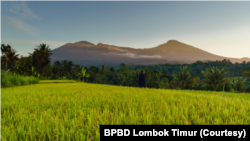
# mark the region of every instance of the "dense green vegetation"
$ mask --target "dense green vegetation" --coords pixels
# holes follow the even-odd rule
[[[75,64],[71,61],[67,60],[57,61],[50,63],[50,56],[53,55],[49,47],[45,44],[38,45],[28,57],[19,56],[16,51],[12,49],[10,45],[1,44],[2,56],[2,60],[1,64],[3,68],[9,69],[13,73],[25,76],[29,76],[33,75],[41,80],[73,80],[92,83],[138,87],[138,77],[141,70],[144,71],[146,78],[146,87],[152,88],[169,89],[180,89],[203,90],[211,90],[233,92],[250,92],[250,83],[249,79],[250,75],[250,62],[234,63],[236,64],[231,63],[230,60],[226,60],[207,62],[198,61],[191,64],[168,64],[127,66],[123,63],[119,66],[108,66],[102,65],[101,67],[95,66],[85,66],[85,67]]]
[[[104,85],[77,82],[79,83],[49,83],[18,87],[4,88],[1,91],[1,140],[5,141],[20,140],[44,140],[48,141],[61,140],[78,140],[85,141],[100,140],[99,124],[124,125],[135,125],[142,124],[147,125],[151,124],[174,125],[237,125],[241,124],[250,125],[250,94],[238,94],[225,92],[182,90],[162,90],[156,89],[127,87],[121,86]]]
[[[32,76],[25,76],[15,75],[9,74],[5,74],[4,71],[1,71],[1,88],[16,86],[20,86],[24,85],[35,84],[39,83],[39,79]]]

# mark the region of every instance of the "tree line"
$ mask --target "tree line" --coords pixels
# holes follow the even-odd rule
[[[75,64],[69,60],[56,61],[51,64],[51,58],[52,52],[48,45],[44,44],[41,44],[35,47],[33,53],[29,53],[29,56],[25,57],[19,55],[9,44],[1,44],[1,49],[2,53],[1,60],[1,66],[6,72],[7,70],[15,74],[39,77],[41,79],[51,79],[55,80],[60,79],[70,79],[92,83],[126,86],[137,87],[138,85],[138,77],[142,69],[145,73],[146,81],[146,87],[152,88],[179,89],[206,90],[223,91],[246,92],[250,92],[250,82],[248,81],[250,76],[250,62],[237,63],[233,64],[230,60],[226,60],[205,62],[200,61],[190,64],[170,64],[148,65],[134,65],[126,66],[123,62],[118,66],[110,66],[102,65],[101,67],[93,66],[86,67]]]

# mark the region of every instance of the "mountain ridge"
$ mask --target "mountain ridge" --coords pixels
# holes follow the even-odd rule
[[[153,64],[176,63],[192,63],[198,61],[205,61],[209,60],[213,61],[217,60],[230,59],[231,62],[236,63],[236,62],[240,63],[245,60],[246,62],[250,61],[250,58],[246,57],[240,58],[235,58],[225,57],[213,54],[209,52],[176,40],[168,40],[167,42],[151,48],[137,49],[130,47],[123,47],[101,43],[96,44],[96,45],[90,42],[86,41],[80,41],[73,43],[68,43],[51,51],[53,52],[52,58],[52,62],[59,60],[63,60],[65,59],[74,61],[80,63],[79,65],[95,65],[110,64],[114,64],[118,65],[122,63],[133,64]]]

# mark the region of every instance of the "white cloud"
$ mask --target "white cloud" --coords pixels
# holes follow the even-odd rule
[[[34,35],[35,34],[34,30],[36,29],[22,21],[15,18],[10,17],[6,17],[10,24],[11,25],[19,29],[23,30],[28,33]]]
[[[125,53],[120,54],[122,53],[110,52],[108,53],[102,53],[102,54],[107,55],[111,54],[114,55],[126,56],[132,58],[162,58],[162,56],[158,55],[151,56],[145,55],[139,55],[132,53],[127,53],[129,52]]]
[[[10,12],[16,14],[17,14],[23,18],[33,19],[37,19],[37,20],[41,19],[41,18],[34,14],[30,8],[28,7],[24,1],[20,2],[22,3],[13,3],[12,7],[9,9]]]
[[[151,56],[143,55],[139,55],[137,56],[129,56],[132,58],[161,58],[163,57],[159,55],[155,56]]]

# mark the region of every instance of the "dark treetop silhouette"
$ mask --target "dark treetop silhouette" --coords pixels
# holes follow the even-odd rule
[[[145,87],[146,86],[145,83],[145,74],[144,76],[143,71],[141,71],[141,74],[139,76],[139,86],[141,87]]]

